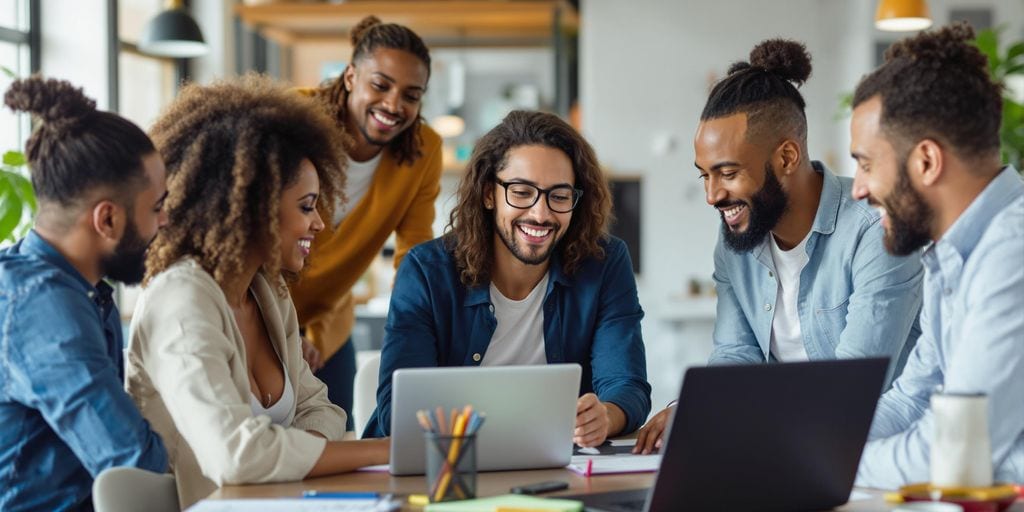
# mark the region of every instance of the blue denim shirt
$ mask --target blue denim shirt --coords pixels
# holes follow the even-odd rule
[[[834,175],[818,162],[813,162],[814,169],[823,175],[823,184],[818,207],[806,246],[809,259],[801,274],[798,295],[798,313],[805,350],[810,360],[883,356],[893,358],[886,384],[900,371],[920,331],[917,319],[921,304],[922,267],[918,256],[896,257],[887,254],[883,244],[883,233],[878,212],[864,201],[856,201],[851,198],[852,179]],[[778,287],[768,237],[750,253],[738,253],[728,249],[720,238],[715,250],[714,280],[717,288],[717,317],[713,336],[714,346],[709,364],[751,363],[773,361],[770,344]]]
[[[57,251],[33,231],[15,245],[0,252],[0,438],[0,510],[91,510],[91,482],[102,470],[117,466],[133,466],[159,472],[166,471],[168,460],[162,440],[149,427],[123,388],[123,338],[119,313],[112,299],[112,287],[102,282],[94,287]]]
[[[879,488],[893,488],[912,482],[924,482],[930,480],[930,445],[935,423],[930,407],[930,395],[939,389],[951,393],[986,394],[988,398],[988,426],[995,482],[1024,483],[1024,182],[1013,167],[1007,167],[986,187],[938,241],[927,248],[922,257],[925,264],[924,305],[921,315],[922,333],[902,375],[880,399],[857,476],[857,485]]]
[[[603,259],[586,259],[571,276],[565,274],[557,256],[552,257],[544,303],[544,341],[547,363],[579,363],[582,367],[580,395],[594,391],[601,401],[615,403],[626,415],[625,433],[640,427],[650,411],[650,386],[646,379],[646,363],[640,325],[643,313],[638,301],[635,280],[626,246],[621,240],[611,238],[601,244],[606,254]],[[489,283],[471,288],[462,286],[452,253],[446,249],[444,239],[439,238],[419,245],[409,252],[398,270],[392,295],[382,351],[376,409],[364,432],[364,438],[390,435],[392,373],[399,368],[443,366],[479,366],[497,325],[490,301]]]

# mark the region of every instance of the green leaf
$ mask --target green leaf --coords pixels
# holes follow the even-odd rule
[[[21,201],[17,196],[12,185],[8,179],[0,179],[0,240],[13,240],[13,232],[20,222],[23,211],[23,205]]]
[[[1024,74],[1024,61],[1022,63],[1008,67],[1005,71],[1004,76],[1008,75],[1019,74]]]
[[[1010,47],[1007,51],[1005,61],[1011,65],[1016,64],[1016,61],[1020,60],[1024,55],[1024,42],[1018,42]]]
[[[29,208],[33,215],[37,210],[37,203],[32,184],[30,180],[18,174],[12,174],[7,178],[13,182],[14,187],[21,199]]]
[[[0,66],[0,72],[1,72],[8,77],[12,79],[17,79],[18,77],[16,73],[9,68],[5,66]]]
[[[978,48],[989,60],[990,69],[994,72],[1000,67],[1000,58],[998,54],[998,32],[993,29],[986,29],[979,32],[976,36],[974,43]]]
[[[2,160],[4,164],[15,167],[23,166],[27,163],[25,156],[22,152],[18,151],[8,151],[3,154],[3,158]]]

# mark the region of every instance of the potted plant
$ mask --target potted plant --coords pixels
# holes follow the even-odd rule
[[[979,31],[975,40],[976,47],[988,58],[991,77],[997,82],[1004,84],[1002,122],[1000,130],[1001,153],[1004,162],[1015,166],[1018,171],[1024,174],[1024,41],[1011,42],[1005,49],[1000,47],[999,38],[1005,27]]]

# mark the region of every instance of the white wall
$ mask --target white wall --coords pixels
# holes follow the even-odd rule
[[[753,46],[769,37],[785,37],[804,41],[813,57],[813,74],[801,90],[807,102],[810,157],[821,160],[841,174],[851,174],[854,168],[848,157],[848,119],[836,119],[839,94],[853,89],[858,79],[873,67],[874,40],[895,40],[902,36],[877,33],[873,27],[874,2],[866,0],[728,0],[687,1],[669,0],[581,0],[580,95],[584,133],[594,146],[602,163],[612,171],[644,176],[642,257],[643,273],[638,279],[641,301],[647,312],[644,329],[655,408],[676,395],[684,366],[703,363],[710,348],[711,321],[670,324],[664,319],[686,307],[670,299],[684,293],[686,283],[690,278],[709,279],[713,268],[711,255],[720,223],[718,216],[707,204],[693,162],[692,140],[710,85],[724,74],[731,62],[746,59]],[[947,22],[950,7],[993,7],[995,23],[1011,23],[1010,32],[1024,34],[1024,3],[1020,0],[931,0],[932,13],[938,24]],[[659,155],[653,147],[668,140],[669,151]]]

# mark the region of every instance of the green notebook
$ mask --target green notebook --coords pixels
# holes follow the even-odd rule
[[[536,510],[570,512],[581,512],[584,505],[579,501],[559,499],[549,499],[517,494],[509,494],[500,496],[470,500],[456,501],[429,504],[425,509],[426,512],[493,512],[500,508],[519,509],[532,511]]]

